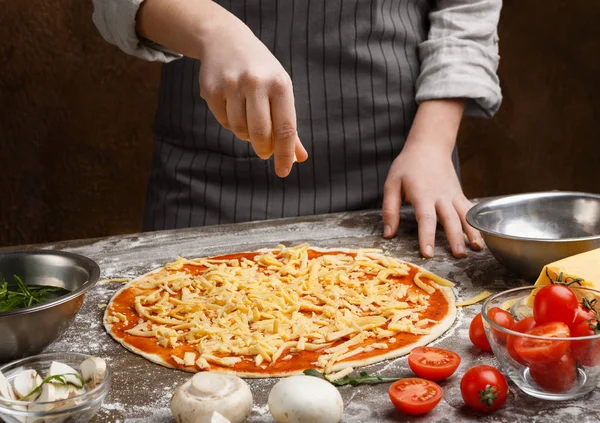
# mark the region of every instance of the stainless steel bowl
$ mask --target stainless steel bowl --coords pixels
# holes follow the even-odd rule
[[[544,265],[563,258],[600,247],[600,195],[587,193],[554,191],[523,194],[493,198],[478,203],[467,214],[467,220],[469,224],[480,231],[490,251],[502,264],[529,281],[535,281]]]
[[[12,281],[14,274],[20,277],[29,285],[47,285],[65,288],[72,292],[38,306],[6,312],[0,312],[0,363],[32,355],[37,354],[63,334],[70,325],[83,302],[85,292],[95,285],[100,275],[100,270],[97,264],[90,259],[76,254],[58,251],[44,250],[35,250],[0,254],[0,280]]]

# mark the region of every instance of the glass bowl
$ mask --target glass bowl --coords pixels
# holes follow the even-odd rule
[[[536,398],[561,401],[580,397],[594,390],[600,380],[600,334],[582,337],[553,337],[528,335],[504,328],[491,321],[487,314],[492,307],[500,307],[510,312],[516,322],[533,316],[531,294],[540,287],[529,286],[505,291],[488,298],[484,303],[482,309],[483,325],[494,354],[498,360],[503,371],[522,391]],[[583,297],[600,301],[600,291],[587,288],[570,287],[581,302]]]
[[[35,422],[44,423],[88,423],[99,410],[109,392],[111,384],[111,372],[107,365],[105,378],[96,388],[81,395],[67,399],[48,402],[28,402],[9,400],[0,396],[0,420],[9,423]],[[0,370],[10,382],[23,370],[33,369],[44,376],[54,360],[78,369],[81,363],[92,356],[84,354],[65,352],[67,353],[51,353],[34,356],[19,360],[2,366]],[[37,411],[23,409],[23,404],[35,404]]]
[[[600,334],[583,337],[554,337],[529,335],[504,328],[493,322],[488,315],[489,310],[497,306],[510,312],[516,322],[533,316],[532,301],[531,294],[540,287],[529,286],[501,292],[487,299],[482,306],[483,325],[494,354],[498,360],[503,371],[522,391],[534,397],[549,400],[566,400],[580,397],[594,390],[600,380]],[[600,300],[600,291],[586,288],[571,287],[580,301],[583,297]]]

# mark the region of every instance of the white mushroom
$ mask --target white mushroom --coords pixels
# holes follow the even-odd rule
[[[66,364],[58,362],[52,362],[48,372],[47,377],[51,376],[64,375],[64,379],[68,384],[62,384],[58,381],[52,381],[48,383],[54,385],[54,392],[53,390],[54,400],[60,400],[70,398],[85,393],[85,388],[83,387],[82,378],[76,370]]]
[[[38,398],[37,402],[51,402],[57,400],[56,390],[56,386],[54,384],[50,383],[45,383],[42,387],[42,389],[39,397]]]
[[[73,406],[73,400],[69,400],[63,401],[69,393],[68,386],[50,383],[46,383],[42,385],[41,392],[37,400],[29,405],[29,411],[48,412],[65,408],[69,408]],[[45,423],[62,423],[68,419],[68,415],[50,418],[46,417],[43,421]],[[33,423],[40,423],[40,419],[35,419]]]
[[[343,412],[343,400],[338,390],[327,381],[313,376],[298,375],[285,378],[278,382],[272,389],[269,395],[268,404],[271,414],[278,423],[337,423],[342,420]]]
[[[81,374],[83,378],[84,383],[87,390],[91,390],[98,386],[105,379],[106,371],[106,362],[101,358],[96,357],[92,357],[83,361],[80,366]]]
[[[214,411],[211,415],[207,416],[207,418],[206,419],[201,421],[201,423],[231,423],[229,419],[228,419],[218,412]]]
[[[63,363],[55,361],[51,363],[47,376],[66,375],[64,378],[67,383],[78,386],[82,386],[82,379],[78,372],[70,366]]]
[[[0,396],[1,396],[6,399],[11,400],[15,400],[15,396],[12,385],[10,383],[6,377],[0,371]]]
[[[171,410],[175,419],[179,423],[220,423],[225,420],[218,420],[221,417],[232,423],[242,423],[251,412],[253,401],[251,392],[248,384],[238,377],[230,374],[209,372],[202,372],[196,374],[176,390],[171,400]]]
[[[15,378],[13,382],[14,391],[18,399],[22,399],[24,397],[28,395],[34,390],[42,383],[42,379],[36,371],[32,369],[26,370],[18,374]],[[34,401],[37,399],[37,395],[33,395],[23,400],[26,401]]]

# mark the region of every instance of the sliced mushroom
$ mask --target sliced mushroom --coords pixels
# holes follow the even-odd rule
[[[236,376],[224,373],[202,372],[195,375],[176,390],[171,401],[171,410],[175,419],[179,423],[219,423],[224,422],[223,418],[232,423],[241,423],[247,418],[251,411],[253,402],[250,389],[246,382]]]
[[[80,368],[84,383],[87,390],[92,390],[104,381],[106,374],[106,363],[103,359],[96,357],[91,358],[87,359],[81,363]]]
[[[59,401],[66,398],[65,395],[68,394],[68,387],[64,385],[58,385],[51,383],[45,383],[42,387],[42,389],[37,401],[28,406],[29,411],[48,412],[62,408],[70,407],[69,401]],[[63,423],[68,417],[64,417],[44,418],[43,423]],[[36,419],[34,423],[39,423],[42,421]]]
[[[55,388],[54,392],[55,400],[61,400],[73,397],[85,393],[85,389],[83,386],[82,380],[83,380],[77,371],[71,367],[63,363],[57,362],[52,362],[48,372],[48,377],[51,376],[64,375],[64,380],[68,383],[65,385],[61,384],[57,381],[50,382]]]
[[[42,378],[38,374],[36,370],[30,369],[31,370],[26,370],[18,374],[15,378],[13,382],[13,387],[17,398],[20,399],[26,396],[36,389],[42,382]],[[33,395],[23,400],[26,401],[35,401],[39,395]]]
[[[6,399],[11,400],[15,400],[15,396],[12,385],[10,383],[6,377],[0,371],[0,396],[1,396]]]
[[[64,375],[66,376],[64,378],[67,383],[80,387],[82,386],[82,378],[76,370],[69,366],[63,363],[59,362],[52,362],[49,369],[47,376]]]
[[[42,389],[37,401],[38,402],[50,402],[54,401],[58,399],[56,394],[57,386],[51,383],[45,383],[42,387]]]
[[[39,417],[32,417],[14,416],[14,418],[18,421],[22,423],[39,423],[40,421]],[[15,410],[22,411],[28,411],[28,407],[26,406],[13,405],[11,408]]]

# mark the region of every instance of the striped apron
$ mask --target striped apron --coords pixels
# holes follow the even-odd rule
[[[222,129],[199,94],[198,76],[202,63],[186,58],[163,65],[159,101],[154,128],[154,153],[144,220],[144,230],[157,230],[327,213],[379,207],[382,201],[383,184],[391,164],[402,148],[417,108],[415,101],[415,82],[419,73],[418,46],[427,36],[430,0],[219,0],[220,4],[245,22],[281,63],[293,80],[299,136],[309,154],[309,161],[294,165],[288,178],[280,179],[274,172],[272,159],[264,161],[254,154],[249,143],[239,140],[229,130]]]

